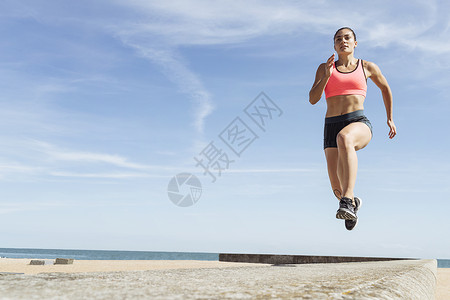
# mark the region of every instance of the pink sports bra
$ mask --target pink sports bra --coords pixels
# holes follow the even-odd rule
[[[361,59],[358,59],[357,66],[354,71],[348,72],[342,72],[337,69],[335,63],[333,63],[331,76],[328,81],[325,87],[325,96],[328,100],[329,97],[340,95],[359,95],[366,96],[367,88],[367,81]]]

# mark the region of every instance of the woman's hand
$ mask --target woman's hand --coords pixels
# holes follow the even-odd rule
[[[324,91],[324,89],[327,83],[329,78],[331,77],[332,69],[332,68],[334,61],[335,54],[333,54],[325,63],[321,63],[316,72],[316,75],[315,80],[311,89],[309,93],[309,102],[314,105],[315,104],[319,101]]]
[[[325,67],[325,75],[327,79],[330,78],[332,71],[332,67],[334,63],[335,55],[334,53],[327,61]]]
[[[390,129],[389,134],[389,138],[391,139],[395,137],[397,132],[396,127],[393,121],[393,119],[392,121],[391,119],[387,121],[387,125],[388,125]]]
[[[366,61],[366,63],[368,78],[371,78],[374,83],[380,88],[386,110],[387,120],[387,124],[390,129],[388,136],[391,139],[395,137],[397,133],[396,127],[393,120],[393,98],[391,90],[387,82],[386,78],[382,75],[381,71],[377,65],[371,62]]]

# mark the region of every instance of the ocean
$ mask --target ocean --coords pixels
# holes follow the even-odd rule
[[[194,260],[219,261],[219,253],[186,252],[167,252],[145,251],[128,251],[106,250],[79,250],[57,249],[42,249],[20,248],[0,248],[0,257],[11,258],[44,259],[67,258],[71,258],[81,260]],[[437,259],[439,269],[440,268],[450,268],[450,259]]]
[[[81,260],[194,260],[219,261],[219,253],[182,252],[166,252],[144,251],[127,251],[105,250],[79,250],[57,249],[40,249],[18,248],[0,248],[0,257],[11,258],[49,259],[62,258],[71,258]]]

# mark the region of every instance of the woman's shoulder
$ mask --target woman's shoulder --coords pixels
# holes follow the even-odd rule
[[[374,63],[370,61],[363,60],[361,59],[363,66],[364,70],[365,68],[366,73],[368,73],[368,77],[370,77],[370,74],[374,74],[380,72],[380,70],[378,66]]]
[[[362,63],[363,63],[363,67],[369,69],[378,68],[378,66],[373,62],[361,59]]]

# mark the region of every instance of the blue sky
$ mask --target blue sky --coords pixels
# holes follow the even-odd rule
[[[1,247],[267,253],[322,255],[388,256],[450,258],[450,241],[445,237],[449,229],[450,162],[448,157],[449,139],[447,117],[450,113],[449,93],[450,7],[438,1],[392,1],[363,2],[341,1],[338,7],[334,1],[94,1],[6,1],[0,3],[0,223]],[[394,94],[394,119],[399,133],[394,140],[389,140],[385,112],[380,91],[370,81],[364,110],[374,126],[374,137],[368,147],[359,152],[359,171],[355,193],[363,199],[358,226],[351,233],[334,217],[338,204],[331,193],[322,146],[323,123],[326,107],[324,99],[314,106],[309,105],[308,94],[318,65],[333,53],[332,37],[336,28],[349,25],[357,32],[358,44],[356,56],[376,63],[387,78]],[[189,207],[178,207],[169,200],[167,190],[170,179],[182,171],[194,174],[202,182],[202,195],[197,203]],[[259,137],[237,158],[220,139],[219,135],[238,115]],[[212,141],[235,161],[212,183],[193,159]],[[263,90],[284,113],[270,120],[264,133],[242,111]]]

